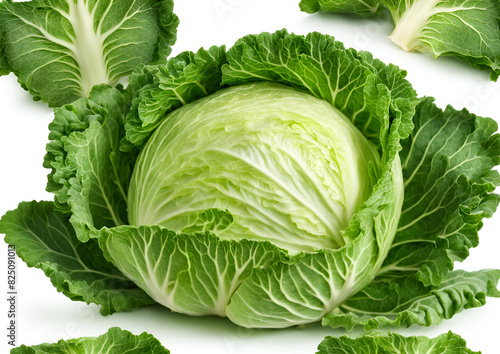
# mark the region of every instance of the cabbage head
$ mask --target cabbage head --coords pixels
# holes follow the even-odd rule
[[[70,298],[100,304],[103,315],[157,303],[179,312],[197,316],[219,314],[244,327],[279,328],[321,321],[326,325],[350,329],[359,324],[368,329],[388,326],[436,324],[464,309],[483,305],[486,296],[498,296],[499,271],[453,272],[453,262],[467,258],[469,248],[478,245],[477,233],[484,217],[490,217],[499,203],[493,192],[500,179],[492,168],[500,162],[500,138],[493,120],[450,108],[442,111],[428,98],[419,99],[399,68],[381,63],[368,53],[347,49],[331,37],[314,32],[304,37],[281,31],[243,37],[230,50],[220,47],[182,53],[163,64],[137,66],[126,91],[100,84],[91,91],[90,96],[56,110],[44,165],[51,170],[47,189],[55,194],[55,201],[24,203],[1,219],[0,228],[28,265],[42,268],[56,287]]]

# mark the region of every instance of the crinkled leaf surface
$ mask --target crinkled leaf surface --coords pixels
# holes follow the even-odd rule
[[[5,241],[10,244],[14,244],[18,255],[28,266],[42,269],[58,290],[73,300],[95,303],[101,306],[101,314],[106,315],[117,311],[132,310],[155,302],[104,258],[103,254],[96,241],[92,240],[86,243],[81,243],[77,238],[74,230],[67,217],[55,212],[53,202],[26,202],[20,204],[18,209],[9,212],[0,219],[0,232],[6,234]]]
[[[409,138],[402,142],[403,148],[401,155],[405,188],[405,198],[395,240],[380,272],[381,276],[390,278],[400,276],[404,277],[409,272],[417,270],[419,279],[426,285],[439,285],[448,270],[453,269],[453,261],[463,261],[469,254],[469,249],[478,245],[478,231],[482,226],[482,218],[491,217],[498,205],[499,197],[492,193],[500,183],[499,173],[491,169],[500,163],[500,135],[495,133],[499,127],[494,120],[476,116],[465,110],[457,111],[450,107],[443,111],[434,105],[432,98],[425,98],[419,105],[413,120],[415,128]]]
[[[6,66],[1,63],[6,63],[17,76],[21,85],[37,98],[46,102],[51,106],[60,106],[71,102],[80,97],[87,97],[93,85],[102,84],[115,85],[119,79],[129,74],[136,65],[161,59],[165,60],[170,51],[170,46],[175,42],[178,19],[173,13],[173,0],[47,0],[33,0],[29,2],[17,2],[3,1],[0,5],[0,32],[4,36],[0,40],[0,71]]]
[[[365,330],[380,328],[418,325],[423,326],[437,325],[444,319],[448,319],[465,309],[484,306],[487,296],[500,297],[500,292],[496,288],[500,275],[500,270],[487,270],[475,272],[458,271],[449,272],[439,285],[426,287],[411,274],[404,278],[395,279],[390,282],[380,283],[375,282],[350,298],[332,313],[323,318],[323,325],[335,328],[342,327],[350,330],[358,325],[363,326]]]
[[[301,10],[308,13],[314,13],[319,11],[345,13],[354,13],[360,16],[369,17],[379,13],[383,8],[381,5],[381,0],[310,0],[301,0],[300,5]]]
[[[359,54],[353,50],[346,50],[341,43],[328,36],[317,33],[311,33],[306,37],[290,35],[285,31],[279,31],[273,34],[265,33],[243,37],[229,50],[227,56],[229,65],[223,67],[223,84],[236,85],[258,81],[269,81],[281,83],[304,90],[330,103],[351,120],[366,137],[375,142],[388,128],[388,115],[389,107],[392,103],[390,99],[389,85],[378,85],[381,81],[373,67],[368,67],[362,62]],[[402,74],[400,85],[405,85]],[[404,97],[409,101],[411,96]]]
[[[328,12],[353,13],[362,16],[369,16],[382,11],[384,6],[390,11],[395,25],[395,29],[390,38],[405,51],[431,52],[435,57],[442,56],[454,56],[466,62],[473,67],[491,72],[490,78],[495,82],[500,74],[500,32],[499,28],[500,12],[500,3],[495,0],[361,0],[350,1],[343,0],[302,0],[300,4],[302,11],[313,13],[319,10]]]
[[[349,328],[359,323],[369,329],[381,327],[419,324],[425,326],[439,323],[464,309],[483,305],[485,296],[499,296],[496,288],[499,278],[499,271],[485,271],[476,273],[452,272],[454,261],[462,261],[468,256],[470,248],[478,245],[478,232],[482,225],[482,219],[491,216],[498,206],[499,197],[492,193],[500,182],[498,173],[492,168],[500,163],[500,136],[496,133],[497,125],[492,119],[478,117],[464,110],[457,111],[450,107],[443,111],[434,105],[432,98],[424,98],[417,108],[414,119],[415,129],[407,139],[402,141],[403,148],[401,155],[405,185],[405,198],[396,236],[383,266],[373,284],[352,297],[336,311],[324,319],[324,324]]]
[[[130,83],[128,90],[134,92],[135,98],[130,112],[127,117],[126,124],[126,139],[124,143],[125,149],[142,146],[161,122],[166,114],[179,107],[197,99],[211,94],[221,88],[221,66],[226,63],[225,46],[219,47],[213,46],[209,50],[201,49],[196,53],[190,52],[184,52],[175,57],[169,59],[168,63],[163,66],[140,66],[131,74]]]
[[[102,84],[92,90],[88,99],[82,98],[69,105],[56,109],[54,121],[49,125],[50,132],[44,166],[52,169],[49,179],[47,190],[55,193],[58,207],[64,211],[70,211],[72,214],[70,219],[75,228],[78,237],[85,241],[90,237],[89,231],[105,227],[117,226],[127,223],[127,196],[128,186],[137,153],[136,151],[123,152],[119,150],[119,144],[124,135],[124,118],[130,104],[129,96],[119,90]]]
[[[195,215],[195,217],[188,223],[184,227],[181,231],[183,233],[201,232],[205,232],[209,231],[217,234],[223,232],[229,228],[234,222],[234,216],[230,214],[227,210],[223,210],[215,208],[210,208],[212,209],[207,209]]]
[[[499,60],[500,56],[500,32],[499,28],[500,12],[500,3],[494,0],[384,0],[385,5],[391,12],[396,27],[390,38],[404,50],[411,51],[432,52],[435,56],[448,55],[455,56],[465,61],[472,66],[484,70],[492,70],[491,77],[495,82],[500,74]]]
[[[125,353],[136,354],[150,353],[165,354],[171,353],[162,346],[160,342],[153,336],[145,332],[139,335],[135,335],[130,332],[116,327],[112,327],[106,333],[97,337],[84,337],[66,340],[61,340],[56,343],[46,343],[38,345],[30,346],[21,345],[20,347],[12,349],[10,354],[32,354],[52,353],[97,354],[103,353],[114,354],[121,354]]]
[[[415,336],[405,337],[396,333],[391,333],[375,335],[369,335],[357,338],[351,338],[347,336],[335,337],[326,337],[319,345],[317,354],[339,354],[343,353],[358,354],[397,354],[401,353],[410,354],[419,354],[423,353],[434,354],[480,354],[467,348],[465,340],[458,335],[451,332],[449,332],[434,338],[430,338],[422,336]]]
[[[285,252],[268,242],[245,240],[238,241],[230,240],[222,240],[207,228],[207,233],[181,234],[156,226],[122,226],[102,231],[99,243],[106,256],[110,260],[140,287],[144,289],[157,302],[175,311],[195,315],[204,315],[213,314],[226,317],[226,308],[234,292],[240,285],[255,269],[263,268],[286,258]],[[217,224],[225,223],[223,214],[213,214],[213,229],[217,231]]]

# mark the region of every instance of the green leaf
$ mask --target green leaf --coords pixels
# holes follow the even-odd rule
[[[5,35],[0,25],[0,76],[9,74],[12,70],[8,64],[7,61],[5,54],[4,47],[4,39]]]
[[[256,271],[241,285],[233,296],[227,312],[228,317],[235,323],[245,327],[280,328],[320,321],[324,316],[332,311],[371,281],[384,258],[392,240],[391,236],[395,231],[394,219],[398,219],[402,201],[401,195],[396,192],[401,188],[398,176],[398,167],[387,167],[384,174],[375,187],[373,193],[357,214],[354,215],[349,227],[345,232],[345,237],[353,240],[337,250],[326,249],[311,253],[302,253],[295,256],[287,262],[281,262]],[[391,163],[399,165],[397,153]]]
[[[130,112],[127,117],[126,126],[127,135],[124,144],[125,149],[129,149],[134,146],[141,147],[161,122],[166,114],[187,103],[209,95],[221,88],[221,68],[225,61],[225,47],[214,47],[208,50],[200,49],[197,53],[189,52],[184,52],[175,57],[170,59],[166,65],[152,66],[143,66],[138,68],[132,73],[130,90],[134,93],[135,98]]]
[[[60,210],[72,212],[71,221],[80,239],[85,242],[91,236],[90,231],[104,227],[111,227],[127,223],[127,191],[137,153],[136,151],[125,152],[119,151],[119,144],[124,135],[124,118],[130,104],[128,96],[117,89],[103,85],[95,87],[91,92],[89,99],[80,99],[69,105],[56,109],[54,121],[49,125],[50,132],[44,166],[52,169],[49,179],[47,190],[56,194],[56,202]]]
[[[480,307],[485,304],[486,296],[495,297],[500,297],[500,292],[496,287],[500,277],[500,270],[486,270],[474,272],[458,271],[449,272],[440,284],[436,286],[425,286],[413,275],[409,274],[404,278],[394,279],[387,282],[375,282],[351,297],[337,309],[323,318],[323,325],[335,328],[342,327],[351,330],[358,325],[363,326],[365,330],[380,328],[418,325],[423,326],[437,325],[444,319],[448,319],[465,309]]]
[[[66,0],[33,0],[29,2],[17,2],[3,1],[0,5],[0,33],[4,33],[3,44],[3,58],[17,75],[21,85],[37,98],[45,101],[51,106],[60,106],[71,102],[81,97],[87,97],[92,87],[98,84],[116,85],[119,79],[129,74],[136,65],[157,60],[165,60],[176,37],[177,17],[172,13],[173,5],[172,0],[99,0],[95,1],[83,0],[72,1]]]
[[[190,223],[186,224],[186,226],[182,229],[181,233],[206,232],[221,233],[228,229],[234,222],[234,217],[226,210],[222,210],[213,208],[205,210],[198,214],[194,220]]]
[[[153,57],[153,62],[165,62],[172,51],[171,47],[175,44],[177,37],[177,28],[179,24],[179,19],[173,12],[174,4],[173,0],[156,0],[152,7],[155,12],[158,25],[159,32],[156,45],[155,45]],[[131,66],[132,70],[137,64]]]
[[[150,353],[165,354],[171,353],[162,346],[160,342],[153,336],[145,332],[139,335],[135,335],[130,332],[116,327],[112,327],[106,333],[97,337],[83,337],[75,339],[61,340],[56,343],[50,344],[47,343],[33,346],[28,346],[22,345],[11,350],[10,354],[32,354],[55,353],[94,354],[102,353],[113,354],[121,354],[125,353],[136,354]]]
[[[243,37],[227,52],[228,64],[223,67],[223,83],[229,85],[238,85],[258,81],[271,81],[281,83],[304,90],[330,103],[348,117],[364,135],[375,143],[385,139],[390,120],[388,113],[402,112],[396,105],[406,102],[407,111],[400,115],[390,115],[391,119],[396,116],[401,119],[403,126],[410,127],[416,101],[415,92],[404,78],[407,74],[391,64],[388,68],[384,64],[363,52],[359,53],[351,49],[345,49],[342,44],[332,37],[318,33],[311,33],[304,37],[286,33],[285,29],[272,34],[264,33]],[[395,88],[394,92],[389,90]],[[401,132],[403,138],[405,133]]]
[[[381,12],[383,8],[381,5],[381,0],[301,0],[300,5],[301,10],[308,13],[314,13],[319,11],[343,13],[353,13],[363,17],[371,17]]]
[[[232,295],[244,280],[250,276],[255,269],[263,268],[286,258],[285,253],[269,242],[246,240],[224,240],[209,232],[189,234],[181,234],[156,226],[122,226],[102,230],[99,243],[107,259],[111,260],[127,277],[144,290],[157,302],[175,311],[195,315],[214,314],[224,316]]]
[[[73,300],[101,305],[101,314],[106,315],[118,311],[131,310],[154,303],[143,291],[139,289],[121,273],[108,261],[104,257],[95,239],[82,244],[77,238],[67,216],[61,215],[54,210],[54,204],[50,202],[24,202],[19,205],[18,209],[11,211],[4,215],[0,221],[0,232],[6,234],[5,241],[14,245],[18,256],[30,267],[42,269],[57,289]]]
[[[423,353],[436,354],[480,354],[480,352],[474,352],[467,348],[465,340],[458,335],[451,332],[446,333],[434,338],[430,338],[422,336],[415,336],[405,337],[396,333],[389,333],[384,334],[363,336],[355,339],[347,336],[335,337],[326,337],[319,345],[317,354],[339,354],[343,353],[356,354],[397,354],[401,353],[410,354],[419,354]]]
[[[453,261],[463,261],[469,254],[469,249],[478,245],[478,232],[482,225],[482,218],[491,217],[496,209],[500,198],[492,193],[500,183],[500,176],[492,168],[500,163],[500,135],[495,133],[498,127],[496,122],[488,118],[477,117],[465,110],[457,111],[450,107],[443,111],[434,105],[433,99],[426,98],[419,104],[414,120],[415,128],[410,137],[402,142],[403,148],[401,155],[405,185],[405,196],[397,233],[389,254],[379,274],[383,277],[405,277],[408,272],[418,271],[418,277],[426,285],[438,285],[449,270],[453,269]]]
[[[494,0],[449,0],[441,1],[401,0],[384,0],[385,5],[391,12],[395,25],[395,29],[390,38],[403,49],[409,51],[432,52],[435,57],[446,55],[456,56],[472,66],[482,70],[491,70],[491,79],[496,81],[500,73],[498,62],[500,55],[500,34],[498,22],[500,18],[500,4]]]
[[[390,10],[395,28],[390,38],[404,50],[409,51],[430,52],[436,57],[443,56],[454,56],[464,61],[473,67],[491,72],[490,79],[496,81],[500,73],[500,33],[498,24],[500,20],[500,3],[494,0],[329,0],[302,0],[300,4],[301,10],[310,13],[319,11],[343,13],[351,13],[366,17],[382,12],[384,7]]]
[[[478,246],[478,233],[484,217],[491,217],[498,205],[500,198],[492,193],[500,182],[498,172],[491,169],[500,163],[500,135],[496,134],[497,125],[492,119],[478,117],[464,110],[457,111],[450,107],[443,111],[434,105],[432,98],[424,98],[418,106],[414,120],[415,128],[408,139],[402,141],[403,148],[401,156],[405,186],[405,196],[397,233],[388,255],[374,282],[348,300],[324,319],[324,324],[336,327],[345,327],[349,329],[358,324],[370,329],[382,327],[418,324],[424,326],[441,323],[442,319],[449,318],[464,309],[483,305],[487,296],[499,296],[496,285],[500,276],[500,271],[484,271],[475,273],[451,272],[454,262],[464,260],[469,254],[469,248]]]

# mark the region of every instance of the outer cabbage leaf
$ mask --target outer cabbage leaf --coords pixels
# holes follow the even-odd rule
[[[246,240],[237,241],[231,240],[222,240],[210,231],[220,231],[219,222],[227,225],[225,213],[216,213],[211,215],[215,222],[203,233],[181,234],[156,226],[122,226],[102,231],[99,243],[107,258],[124,271],[127,276],[159,303],[175,311],[195,315],[204,315],[213,314],[226,317],[226,309],[235,291],[249,276],[256,269],[263,268],[287,258],[285,253],[269,242]]]
[[[381,12],[383,8],[381,5],[381,0],[301,0],[300,5],[301,10],[308,13],[314,13],[319,11],[345,13],[353,13],[363,17],[370,17]]]
[[[405,200],[394,243],[374,283],[351,298],[323,321],[325,325],[350,328],[358,324],[370,329],[387,326],[411,325],[416,324],[426,326],[439,323],[464,309],[484,305],[486,296],[499,296],[496,286],[500,276],[499,271],[486,271],[471,273],[452,271],[454,261],[462,261],[468,256],[470,248],[478,245],[478,232],[481,227],[483,218],[492,216],[499,203],[499,196],[492,193],[500,183],[498,172],[491,169],[500,163],[500,135],[495,133],[497,125],[493,119],[478,117],[464,110],[457,111],[450,107],[443,111],[435,106],[431,98],[424,98],[417,108],[414,119],[415,129],[407,139],[402,141],[403,149],[401,155],[405,185]]]
[[[86,243],[81,243],[77,238],[74,230],[67,217],[55,212],[53,202],[26,202],[20,204],[18,209],[9,212],[0,219],[0,232],[6,234],[5,241],[10,244],[14,244],[18,255],[28,266],[42,269],[51,280],[52,284],[61,292],[73,300],[89,303],[95,303],[101,306],[101,314],[106,315],[117,311],[132,310],[155,302],[114,267],[104,256],[96,241],[92,240]]]
[[[265,33],[243,37],[231,49],[227,54],[229,65],[223,67],[223,83],[229,85],[238,85],[258,81],[269,81],[283,83],[307,92],[330,103],[352,121],[361,132],[370,140],[379,145],[381,151],[387,143],[389,124],[394,117],[399,120],[399,135],[404,139],[413,127],[411,120],[418,102],[415,97],[415,92],[409,82],[405,80],[406,72],[393,65],[387,65],[372,57],[369,53],[347,49],[332,37],[315,32],[309,34],[305,37],[292,35],[283,30],[273,34]]]
[[[500,73],[500,33],[499,29],[500,13],[500,2],[493,0],[380,0],[376,1],[310,0],[301,0],[301,10],[311,13],[318,11],[352,13],[362,16],[369,16],[385,7],[390,11],[395,25],[395,29],[390,38],[405,51],[431,52],[435,57],[442,56],[454,56],[481,70],[491,71],[491,79],[496,81]]]
[[[124,118],[130,104],[128,96],[117,89],[103,85],[94,87],[87,99],[82,98],[71,104],[55,110],[55,119],[49,126],[50,132],[44,166],[52,169],[49,179],[47,190],[54,193],[57,206],[60,211],[71,212],[71,221],[79,238],[85,242],[92,235],[88,232],[105,226],[110,227],[127,223],[127,196],[128,186],[137,153],[136,151],[125,152],[119,151],[119,144],[124,134]]]
[[[396,237],[379,275],[386,278],[403,277],[410,272],[418,271],[417,277],[426,285],[438,285],[453,266],[453,261],[462,261],[468,256],[470,248],[478,245],[478,231],[482,226],[482,218],[493,216],[500,199],[498,195],[492,193],[500,183],[499,173],[491,169],[500,163],[500,135],[495,133],[498,128],[497,122],[489,118],[478,117],[465,110],[457,111],[450,107],[443,111],[435,106],[431,98],[425,98],[419,105],[413,119],[415,128],[410,137],[402,142],[403,148],[401,155],[405,185],[405,199]]]
[[[172,12],[173,0],[79,0],[75,1],[61,0],[33,0],[29,2],[15,2],[5,1],[0,4],[0,33],[4,33],[0,47],[1,63],[6,63],[17,76],[21,85],[38,99],[45,101],[51,106],[60,106],[71,102],[80,97],[87,97],[93,85],[102,84],[116,85],[119,79],[129,74],[136,65],[157,60],[165,60],[170,51],[170,46],[175,42],[178,19]],[[6,65],[0,63],[0,70]]]
[[[401,353],[410,354],[418,354],[422,353],[435,354],[480,354],[480,352],[474,352],[467,348],[465,340],[452,332],[448,332],[435,338],[430,338],[422,336],[415,336],[405,337],[396,333],[391,333],[375,335],[369,335],[353,339],[347,336],[335,337],[326,337],[319,345],[317,354],[338,354],[343,353],[358,354],[397,354]]]
[[[437,325],[444,319],[448,319],[465,309],[484,306],[487,296],[494,297],[500,297],[500,292],[496,288],[500,275],[500,270],[487,270],[475,272],[467,272],[458,270],[448,273],[441,283],[437,286],[425,286],[412,274],[408,274],[406,278],[401,278],[382,283],[375,282],[350,298],[336,310],[323,318],[323,325],[335,328],[341,327],[351,330],[358,325],[363,326],[365,330],[380,328],[418,325],[423,326]]]
[[[221,66],[226,63],[225,47],[213,47],[208,50],[202,48],[196,53],[184,52],[170,59],[165,66],[140,66],[131,74],[129,91],[133,92],[135,98],[130,112],[127,117],[126,124],[126,138],[123,142],[124,147],[127,151],[135,146],[141,147],[163,119],[164,115],[185,104],[196,99],[207,96],[221,88]]]
[[[21,345],[20,347],[12,349],[10,354],[54,353],[95,354],[99,353],[118,354],[126,353],[135,354],[151,353],[166,354],[171,353],[162,346],[160,342],[153,336],[145,332],[139,335],[135,335],[130,332],[116,327],[112,327],[106,333],[97,337],[84,337],[66,340],[61,340],[56,343],[48,343],[32,346]]]

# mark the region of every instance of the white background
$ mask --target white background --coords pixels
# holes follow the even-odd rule
[[[332,35],[349,47],[370,51],[378,58],[387,63],[391,62],[408,71],[408,78],[420,96],[433,96],[440,107],[451,104],[458,109],[465,107],[478,115],[489,116],[500,122],[500,83],[491,83],[486,73],[475,70],[452,58],[435,59],[428,55],[402,52],[387,37],[392,29],[391,21],[365,20],[350,16],[323,14],[308,15],[299,11],[298,0],[177,0],[175,10],[181,21],[178,31],[178,40],[172,53],[224,44],[229,47],[239,38],[247,34],[286,28],[291,32],[301,34],[316,31]],[[137,334],[146,331],[153,334],[174,354],[199,353],[312,353],[325,335],[343,335],[345,331],[323,328],[318,325],[298,329],[276,330],[249,330],[237,327],[224,318],[198,318],[172,313],[167,309],[155,306],[128,313],[119,313],[106,317],[99,316],[97,306],[72,301],[56,291],[41,270],[28,268],[18,260],[18,344],[36,344],[83,336],[96,336],[106,332],[109,327],[119,326]],[[22,90],[12,74],[0,78],[0,215],[16,207],[19,202],[27,200],[52,200],[52,196],[44,190],[48,171],[41,167],[48,137],[47,127],[52,119],[52,110],[42,103],[33,101],[28,93]],[[467,339],[470,348],[492,354],[500,352],[498,341],[500,330],[500,299],[489,298],[486,306],[464,312],[438,326],[427,328],[414,327],[397,331],[404,334],[435,336],[450,330],[460,334]],[[500,211],[493,219],[487,220],[480,233],[481,243],[464,263],[456,266],[469,270],[488,268],[500,268]],[[0,245],[0,278],[1,298],[7,298],[6,276],[7,268],[6,261],[7,245]],[[4,299],[0,307],[0,345],[2,354],[11,348],[6,345],[7,303]]]

